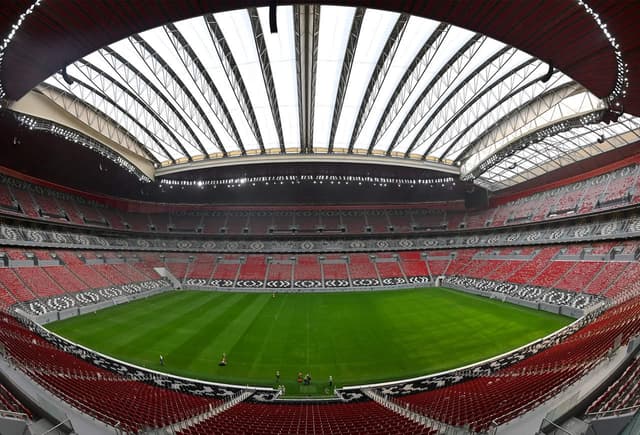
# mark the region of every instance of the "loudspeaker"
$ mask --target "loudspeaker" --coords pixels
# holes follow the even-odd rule
[[[274,0],[270,1],[269,10],[269,14],[270,32],[272,33],[276,33],[278,32],[277,25],[277,2]]]

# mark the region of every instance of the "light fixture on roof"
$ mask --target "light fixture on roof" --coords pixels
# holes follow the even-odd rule
[[[0,44],[0,71],[2,71],[2,65],[4,60],[4,56],[7,48],[14,38],[17,32],[25,21],[26,17],[33,13],[36,7],[37,7],[41,4],[43,0],[36,0],[19,16],[17,22],[11,25],[11,29],[7,36],[4,38]],[[2,81],[0,79],[0,99],[5,98],[6,94]]]
[[[269,19],[270,31],[272,34],[278,32],[277,23],[277,1],[275,0],[271,0],[269,6]]]
[[[66,67],[60,71],[60,73],[64,81],[69,85],[74,85],[72,84],[76,81],[75,80],[72,76],[68,74]]]
[[[619,44],[614,36],[609,31],[606,23],[603,22],[598,13],[593,10],[584,0],[577,0],[577,3],[591,16],[607,39],[613,50],[616,61],[616,79],[613,90],[607,98],[610,102],[615,102],[616,107],[620,104],[617,100],[626,96],[626,91],[629,85],[628,74],[628,65],[624,62]]]
[[[128,172],[136,176],[138,180],[147,183],[151,182],[151,179],[130,162],[121,156],[99,142],[74,130],[55,124],[53,121],[37,118],[22,114],[16,114],[15,118],[21,125],[31,130],[47,132],[62,138],[68,141],[76,143],[84,147],[94,151],[113,162]]]
[[[546,74],[538,80],[543,83],[547,83],[551,78],[554,73],[554,68],[552,64],[550,63],[548,63],[548,70]]]

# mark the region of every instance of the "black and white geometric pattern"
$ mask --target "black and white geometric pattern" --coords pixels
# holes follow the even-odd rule
[[[60,311],[75,307],[75,300],[68,296],[55,296],[57,297],[52,297],[46,300],[46,304],[51,311]]]
[[[345,288],[350,287],[350,284],[348,280],[344,279],[329,279],[324,281],[326,289],[327,288]]]
[[[542,222],[534,229],[524,229],[520,232],[496,233],[496,229],[488,228],[479,229],[459,234],[455,231],[417,235],[411,238],[398,238],[392,234],[373,238],[352,238],[338,239],[334,237],[305,239],[303,235],[289,234],[290,240],[253,240],[249,237],[241,240],[222,241],[194,239],[140,237],[129,239],[106,234],[101,236],[81,235],[54,230],[38,229],[25,229],[4,222],[0,224],[0,244],[18,244],[24,240],[37,244],[39,248],[56,247],[63,245],[68,248],[160,251],[234,253],[254,253],[258,250],[262,252],[291,254],[312,252],[321,253],[333,253],[398,251],[419,248],[444,248],[485,247],[541,245],[562,241],[573,242],[577,240],[590,241],[619,238],[627,238],[640,232],[640,210],[614,220],[605,215],[600,217],[593,217],[589,223],[574,224],[570,222]],[[215,235],[208,235],[212,238],[225,236]]]
[[[70,234],[68,238],[65,234],[64,234],[54,231],[51,235],[52,235],[52,238],[56,243],[61,244],[66,244],[70,243],[74,244],[68,240],[74,240]]]
[[[627,228],[627,232],[632,233],[640,233],[640,217],[638,217],[629,220]]]
[[[150,243],[148,240],[142,239],[136,239],[135,242],[136,246],[140,247],[141,248],[146,248],[150,247]]]
[[[20,234],[18,229],[10,226],[4,225],[0,225],[0,235],[1,233],[3,239],[11,241],[14,241],[23,240],[23,239]]]
[[[364,278],[362,279],[352,279],[352,286],[357,287],[375,287],[380,285],[380,281],[378,279],[370,278]]]
[[[76,243],[80,245],[88,246],[92,244],[90,241],[87,237],[88,236],[80,235],[74,235],[74,237],[75,243]]]
[[[407,283],[406,279],[402,277],[392,277],[388,278],[383,278],[382,281],[382,285],[385,286],[393,286],[402,285]]]
[[[407,278],[407,281],[412,284],[427,284],[431,282],[430,278],[427,276],[413,276]]]
[[[482,279],[457,276],[449,276],[444,279],[445,286],[448,284],[455,288],[457,286],[468,289],[490,292],[500,293],[526,301],[533,302],[544,302],[550,304],[561,306],[565,306],[578,309],[583,309],[599,302],[604,299],[599,296],[548,288],[510,283],[505,283]]]
[[[239,288],[263,288],[265,283],[261,280],[237,280],[235,286]]]
[[[467,245],[472,246],[473,246],[479,243],[480,239],[478,236],[473,236],[469,238],[468,238],[466,242]]]
[[[28,240],[37,243],[43,242],[46,240],[45,237],[45,233],[41,231],[35,230],[28,230],[27,229],[26,234]]]
[[[103,247],[107,247],[109,246],[109,242],[105,239],[101,237],[95,237],[92,239],[94,239],[96,244]]]
[[[80,292],[48,297],[30,301],[22,302],[13,305],[14,309],[19,308],[26,312],[37,316],[52,312],[65,310],[71,308],[91,305],[125,295],[129,295],[138,294],[146,291],[163,288],[170,288],[170,283],[165,279],[159,279],[161,280],[149,281],[97,289],[93,289]]]
[[[538,231],[535,231],[527,235],[526,240],[529,241],[535,241],[540,239],[542,235],[542,233]]]
[[[592,227],[589,225],[582,225],[575,228],[574,229],[574,236],[577,238],[582,238],[588,235],[592,231]]]
[[[207,280],[202,278],[189,278],[184,281],[185,286],[202,287],[207,285]]]
[[[294,287],[297,288],[305,289],[320,288],[322,287],[322,281],[320,280],[297,280],[295,281],[294,282]]]
[[[264,249],[264,243],[259,241],[255,241],[257,242],[253,242],[250,244],[250,248],[255,251],[258,252]],[[304,247],[303,248],[304,250]]]
[[[408,249],[412,248],[414,246],[414,242],[411,240],[405,239],[403,239],[399,241],[398,244],[401,248]]]
[[[269,280],[271,281],[266,281],[266,286],[267,288],[276,289],[291,288],[293,286],[292,285],[291,281],[281,280]]]
[[[600,227],[599,232],[601,235],[608,236],[616,233],[617,228],[618,224],[617,222],[610,222],[606,224],[605,224]]]

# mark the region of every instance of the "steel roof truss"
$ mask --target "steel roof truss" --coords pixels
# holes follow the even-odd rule
[[[232,118],[228,108],[221,96],[213,81],[203,65],[185,39],[173,24],[168,24],[164,29],[174,49],[194,83],[206,101],[211,105],[211,109],[218,120],[234,140],[243,155],[246,154],[244,147],[237,128]]]
[[[344,101],[346,94],[352,67],[356,51],[361,28],[365,13],[365,8],[359,7],[354,14],[347,44],[345,51],[341,72],[338,83],[330,132],[328,148],[329,153],[333,152],[333,146]]]
[[[417,54],[398,84],[386,106],[375,130],[369,150],[370,153],[378,141],[385,133],[394,121],[422,78],[428,67],[446,38],[448,32],[451,27],[447,24],[441,23],[432,34]]]
[[[280,113],[273,75],[269,59],[268,52],[258,12],[256,8],[249,8],[248,11],[261,69],[266,91],[270,106],[274,124],[278,137],[280,149],[281,153],[285,154],[285,146]]]
[[[227,153],[221,141],[208,117],[199,103],[191,93],[182,80],[160,55],[138,34],[129,37],[129,41],[146,65],[153,73],[162,85],[175,100],[179,107],[188,115],[190,119],[202,134],[207,137],[226,157]]]
[[[366,121],[376,99],[385,80],[403,36],[405,29],[410,17],[408,14],[401,14],[398,18],[394,27],[391,32],[379,57],[367,87],[359,110],[357,116],[349,144],[348,152],[352,152],[356,140],[360,133],[363,126]],[[369,154],[374,147],[370,146]]]

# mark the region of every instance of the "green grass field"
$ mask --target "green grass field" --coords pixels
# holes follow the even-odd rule
[[[570,323],[572,319],[447,289],[426,289],[399,291],[278,294],[274,299],[271,293],[248,293],[176,291],[47,325],[49,329],[85,346],[135,364],[184,376],[216,381],[266,386],[275,386],[275,370],[281,371],[280,383],[286,386],[288,395],[314,395],[326,393],[328,375],[332,375],[337,386],[367,383],[418,376],[470,364],[505,352],[546,335]],[[313,379],[311,386],[303,386],[296,383],[297,372],[310,373]],[[224,351],[229,362],[225,368],[217,366]],[[165,357],[164,368],[159,363],[160,353]]]

